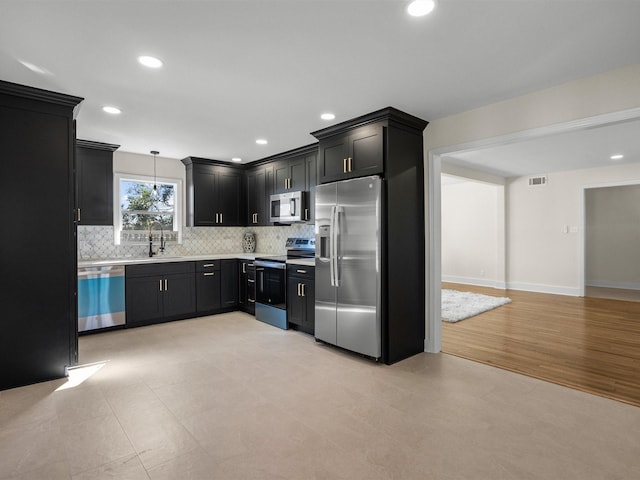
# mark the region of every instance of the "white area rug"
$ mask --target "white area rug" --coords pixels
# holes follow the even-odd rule
[[[464,292],[453,290],[443,289],[441,293],[442,301],[442,320],[449,322],[456,322],[479,314],[506,304],[511,303],[512,299],[505,297],[496,297],[468,292]]]

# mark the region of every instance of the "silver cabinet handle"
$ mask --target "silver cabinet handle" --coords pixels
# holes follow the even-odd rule
[[[255,300],[253,299],[249,299],[247,300],[251,303],[255,303]]]
[[[204,264],[203,267],[213,267],[216,265],[212,263],[213,264]]]
[[[297,296],[301,297],[301,285],[299,282],[297,285]]]
[[[347,160],[345,157],[343,160],[343,173],[347,173]]]
[[[167,291],[168,291],[168,281],[166,278],[164,281],[164,290]]]
[[[161,291],[162,293],[163,289],[163,283],[161,278],[159,281],[159,291]]]
[[[306,296],[305,291],[305,284],[301,284],[301,291],[302,295],[300,296],[304,297]]]
[[[81,208],[77,208],[77,222],[80,223],[81,219]]]
[[[246,280],[250,283],[255,283],[255,280],[253,279],[248,279]]]
[[[298,269],[296,271],[297,273],[306,274],[307,272],[306,270]]]
[[[223,221],[223,215],[224,214],[220,213],[220,222],[222,225]]]
[[[253,263],[249,263],[247,264],[249,267],[253,267],[255,265]]]
[[[307,208],[305,208],[305,220],[309,220],[309,209]]]
[[[243,262],[242,265],[242,271],[243,275],[245,273],[247,273],[246,270],[246,263]]]
[[[350,157],[348,157],[348,172],[352,172],[352,158]]]
[[[215,274],[215,272],[207,272],[202,274],[205,276],[214,276]]]

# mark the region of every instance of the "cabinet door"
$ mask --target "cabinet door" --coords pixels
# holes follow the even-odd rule
[[[217,187],[218,180],[217,175],[213,167],[205,165],[194,165],[193,178],[194,212],[194,226],[214,226],[216,223],[216,213],[220,212],[219,206],[217,200],[218,196]]]
[[[346,178],[346,165],[345,160],[349,155],[349,139],[347,135],[336,136],[320,141],[318,156],[318,179],[319,183],[326,183]]]
[[[267,197],[267,169],[264,167],[259,167],[247,173],[247,188],[248,212],[247,225],[267,225],[269,219],[267,213],[267,207],[269,199]]]
[[[80,220],[78,223],[82,225],[104,225],[109,226],[113,225],[113,156],[112,151],[81,147],[76,147],[76,164],[78,176],[78,203]]]
[[[310,279],[306,279],[304,285],[303,294],[304,292],[305,310],[305,316],[304,331],[312,335],[315,333],[315,284],[314,280]]]
[[[317,154],[314,153],[305,157],[306,169],[306,189],[308,192],[308,198],[307,211],[304,218],[307,222],[312,224],[315,223],[315,194],[317,182]]]
[[[237,261],[234,259],[222,260],[221,267],[221,301],[222,307],[232,307],[238,305],[238,272]]]
[[[164,287],[163,277],[159,276],[143,277],[134,277],[126,276],[125,296],[126,302],[126,323],[133,325],[147,323],[151,323],[151,321],[160,319],[163,315],[163,304],[162,291]]]
[[[363,127],[357,129],[349,135],[349,156],[351,159],[347,174],[348,178],[379,174],[384,172],[383,127],[379,125]]]
[[[163,304],[165,317],[182,316],[196,311],[196,297],[194,276],[193,272],[192,273],[180,274],[167,275],[164,277]]]
[[[196,288],[197,310],[198,312],[202,312],[219,309],[221,306],[221,298],[220,294],[221,288],[221,278],[220,271],[205,271],[196,273]]]
[[[218,172],[217,180],[218,200],[216,212],[222,214],[222,219],[217,225],[232,226],[238,226],[242,224],[242,213],[244,210],[244,204],[242,201],[242,173],[235,171],[223,171]]]
[[[305,281],[299,277],[289,276],[287,283],[287,318],[288,322],[297,325],[304,325],[305,321],[306,307],[304,299],[301,295],[301,289],[300,285]]]
[[[238,263],[238,304],[242,309],[246,310],[248,301],[247,298],[247,279],[248,277],[246,268],[248,262],[241,259]]]
[[[306,190],[306,157],[302,156],[290,160],[289,165],[289,191],[295,191]]]
[[[288,186],[290,174],[289,161],[287,160],[277,161],[273,166],[274,172],[274,193],[281,193],[285,192],[289,190]]]

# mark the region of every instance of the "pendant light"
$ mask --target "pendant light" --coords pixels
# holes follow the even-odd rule
[[[154,156],[154,179],[153,192],[156,197],[157,195],[157,190],[156,171],[156,155],[160,154],[159,153],[159,151],[153,150],[149,152]]]

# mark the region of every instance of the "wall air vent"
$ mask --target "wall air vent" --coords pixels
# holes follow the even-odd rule
[[[528,181],[529,186],[542,186],[547,184],[547,177],[545,176],[539,176],[535,177],[530,177]]]

